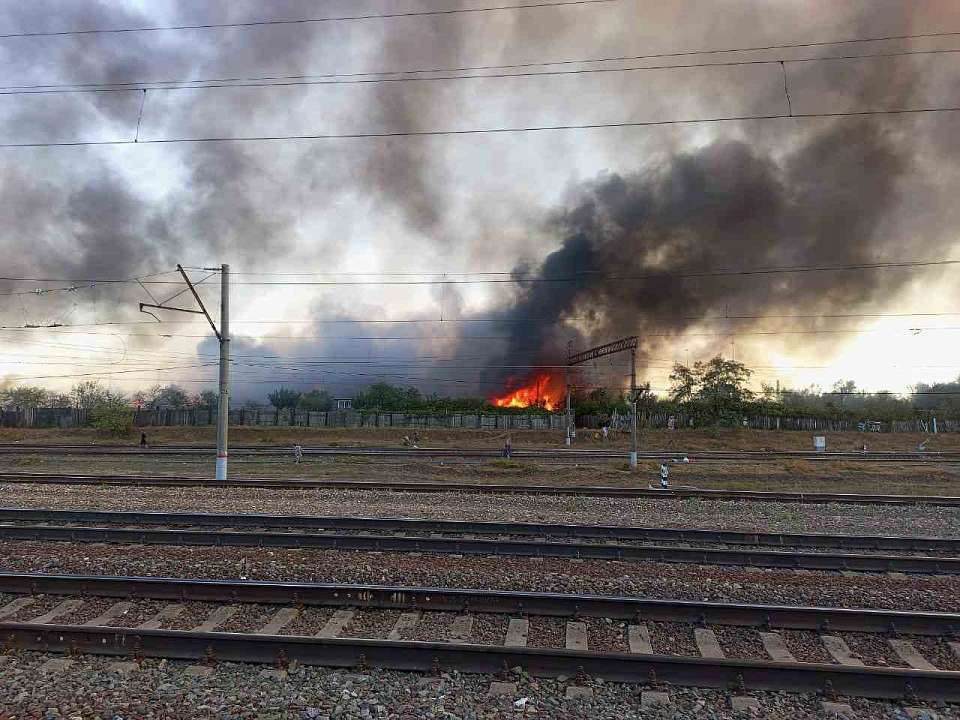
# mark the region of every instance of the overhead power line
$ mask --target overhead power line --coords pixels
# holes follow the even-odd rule
[[[330,140],[433,137],[439,136],[454,137],[493,134],[506,134],[584,130],[616,129],[779,120],[827,119],[892,116],[910,116],[926,114],[951,114],[960,111],[960,105],[943,107],[803,113],[777,113],[647,121],[626,121],[602,123],[568,124],[434,130],[272,135],[242,136],[214,136],[187,138],[170,138],[114,140],[0,143],[0,148],[7,149],[133,146],[176,144],[201,144],[243,142],[313,141]]]
[[[236,22],[146,26],[121,28],[95,28],[53,31],[27,31],[0,34],[0,39],[19,38],[54,37],[76,35],[113,34],[147,32],[241,28],[284,25],[288,26],[338,22],[425,16],[439,16],[511,10],[534,9],[568,6],[604,4],[616,2],[620,0],[559,0],[555,2],[545,2],[522,4],[398,12],[361,14],[314,18],[302,18],[282,20],[267,20]]]
[[[65,94],[131,92],[195,90],[231,88],[263,88],[418,82],[436,82],[466,80],[564,76],[707,68],[776,65],[928,55],[953,54],[960,53],[960,48],[943,48],[939,49],[893,51],[875,53],[834,55],[805,58],[781,58],[664,64],[643,66],[526,70],[505,70],[515,66],[478,66],[459,69],[432,71],[436,73],[456,73],[480,71],[486,74],[464,75],[439,75],[419,76],[431,71],[386,71],[378,73],[335,73],[317,76],[255,77],[243,80],[224,79],[152,81],[129,83],[103,83],[14,86],[0,86],[0,95]],[[357,77],[357,75],[409,75],[411,72],[419,75],[400,77]],[[587,63],[606,62],[600,60],[586,59],[572,62]],[[557,64],[544,62],[535,65],[548,68]]]
[[[283,281],[238,281],[232,285],[300,286],[327,285],[425,285],[502,283],[540,283],[592,281],[640,281],[653,279],[674,278],[678,279],[799,273],[933,267],[960,264],[960,259],[947,258],[934,260],[911,260],[831,265],[793,265],[735,269],[672,271],[668,270],[638,274],[615,275],[597,271],[578,271],[570,275],[551,277],[540,277],[535,271],[519,272],[514,271],[449,273],[418,273],[422,275],[438,275],[481,276],[475,279],[463,279],[444,277],[434,277],[426,280],[326,281],[291,282]],[[0,276],[0,282],[80,283],[166,285],[182,285],[182,282],[173,281],[126,279],[79,279]],[[250,272],[237,275],[271,275],[276,273],[254,273]],[[138,321],[132,324],[155,324],[148,321]],[[296,273],[277,273],[283,275],[292,275]],[[503,277],[489,277],[490,275],[507,276]]]

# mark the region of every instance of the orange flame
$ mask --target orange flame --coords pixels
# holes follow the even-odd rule
[[[495,396],[492,400],[492,404],[498,407],[507,407],[524,408],[534,406],[540,406],[547,410],[555,410],[560,404],[561,392],[552,386],[555,379],[547,373],[543,373],[530,380],[526,385],[501,396]]]

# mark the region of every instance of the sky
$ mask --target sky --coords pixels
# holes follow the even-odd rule
[[[0,382],[38,384],[60,390],[92,377],[125,391],[176,381],[192,392],[215,386],[217,345],[202,317],[160,311],[157,320],[138,311],[138,303],[165,299],[184,288],[174,268],[185,265],[211,309],[219,304],[219,279],[201,268],[230,264],[234,397],[257,399],[280,383],[348,396],[377,379],[447,394],[496,393],[563,359],[566,352],[630,335],[639,336],[638,379],[665,390],[671,366],[724,354],[755,368],[754,380],[793,388],[851,378],[863,389],[905,391],[914,383],[957,378],[960,318],[955,265],[736,275],[736,271],[805,266],[855,266],[958,258],[960,112],[786,118],[782,116],[960,107],[960,53],[920,51],[960,49],[960,35],[704,54],[694,52],[960,31],[960,6],[948,0],[735,0],[613,1],[521,9],[482,9],[510,3],[454,0],[99,2],[0,2],[0,123],[0,248],[4,259],[0,295]],[[43,33],[400,14],[407,16],[210,28],[37,35]],[[618,127],[465,134],[293,139],[297,135],[363,135],[625,123]],[[617,356],[585,367],[579,382],[621,388],[628,366]],[[748,116],[767,119],[637,125]],[[415,14],[471,7],[476,13]],[[189,293],[173,300],[191,308]]]

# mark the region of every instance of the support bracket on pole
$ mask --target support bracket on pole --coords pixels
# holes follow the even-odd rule
[[[193,314],[201,314],[205,316],[218,340],[222,342],[223,338],[196,291],[195,287],[180,264],[177,264],[177,270],[179,271],[200,308],[199,310],[169,306],[162,304],[139,303],[139,310],[156,318],[153,314],[144,309],[149,308]]]

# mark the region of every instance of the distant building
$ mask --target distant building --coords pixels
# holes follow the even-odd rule
[[[352,398],[342,398],[340,399],[334,399],[334,402],[336,410],[345,410],[352,409]]]

